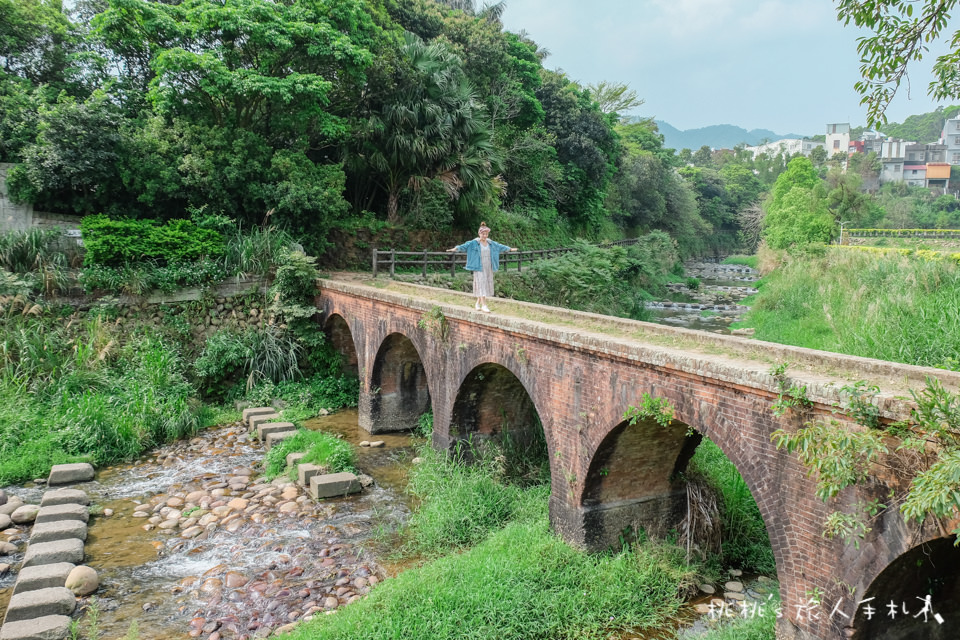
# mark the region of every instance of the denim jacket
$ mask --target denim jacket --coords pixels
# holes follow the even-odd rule
[[[473,239],[456,247],[457,252],[467,252],[467,263],[465,269],[471,271],[482,271],[481,250],[481,246],[478,239]],[[510,247],[488,239],[487,241],[490,251],[492,271],[495,272],[499,270],[499,253],[511,251]]]

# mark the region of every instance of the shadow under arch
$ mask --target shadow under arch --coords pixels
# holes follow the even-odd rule
[[[362,393],[359,415],[360,426],[372,433],[400,431],[415,429],[421,415],[431,410],[431,400],[426,372],[417,348],[410,339],[398,332],[387,336],[378,349],[371,372],[368,393]]]
[[[459,388],[452,409],[450,425],[450,440],[453,447],[468,455],[475,444],[491,441],[498,443],[504,455],[507,476],[522,482],[536,482],[549,480],[549,453],[543,427],[531,396],[516,375],[504,366],[494,363],[485,363],[477,366],[467,375]]]
[[[689,432],[688,426],[675,420],[665,427],[652,420],[638,420],[634,425],[625,419],[608,433],[597,448],[588,468],[580,506],[585,529],[584,545],[591,550],[602,550],[616,545],[624,533],[641,531],[661,538],[678,526],[684,515],[686,506],[686,490],[682,474],[702,438],[697,432]]]
[[[323,328],[324,332],[334,349],[341,354],[341,367],[343,373],[356,377],[358,376],[358,356],[354,341],[352,332],[346,320],[340,314],[332,314],[327,318]]]
[[[956,537],[943,537],[916,546],[900,556],[883,570],[873,581],[863,596],[859,597],[853,624],[855,640],[911,640],[919,638],[926,640],[951,640],[960,637],[960,566],[960,549],[955,545]],[[926,608],[928,595],[930,604],[926,614],[920,612]],[[895,617],[889,616],[892,602]]]

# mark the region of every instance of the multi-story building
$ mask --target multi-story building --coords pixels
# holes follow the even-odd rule
[[[880,152],[878,155],[882,163],[882,168],[879,180],[881,184],[888,182],[898,182],[904,180],[903,167],[905,161],[907,142],[902,140],[890,138],[882,142]]]
[[[783,153],[787,155],[794,155],[799,153],[805,156],[809,156],[813,149],[819,147],[824,147],[824,143],[811,140],[805,138],[803,139],[784,139],[760,145],[745,147],[745,150],[751,152],[754,158],[763,153],[773,156]]]
[[[945,161],[952,165],[956,164],[960,164],[960,117],[950,119],[946,120],[941,135],[941,143],[946,146],[946,152]]]
[[[849,123],[835,123],[827,125],[825,147],[829,157],[836,153],[847,153],[850,141],[850,127]]]

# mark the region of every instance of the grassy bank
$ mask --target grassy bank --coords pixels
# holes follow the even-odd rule
[[[422,500],[404,535],[406,552],[436,558],[379,585],[370,596],[329,616],[322,616],[300,626],[288,637],[298,639],[485,639],[519,639],[606,638],[611,632],[658,627],[677,611],[696,574],[684,564],[683,552],[675,547],[645,543],[617,553],[586,554],[566,544],[550,531],[547,510],[549,487],[543,484],[522,488],[500,476],[503,466],[494,455],[469,466],[428,449],[421,451],[424,461],[412,470],[411,485]]]
[[[742,325],[756,328],[756,339],[918,365],[960,369],[960,267],[948,261],[933,261],[909,256],[885,255],[825,248],[793,257],[785,255],[778,257],[783,262],[759,283],[760,292],[752,300],[752,309]]]
[[[73,323],[33,305],[27,316],[8,316],[0,325],[0,352],[3,357],[0,383],[0,485],[45,476],[52,464],[87,460],[98,465],[135,456],[151,445],[192,434],[203,424],[206,411],[196,397],[177,345],[153,332],[121,332],[118,325],[97,314]]]

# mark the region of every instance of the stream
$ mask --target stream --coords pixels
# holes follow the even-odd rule
[[[694,290],[682,283],[671,283],[668,287],[670,294],[668,299],[645,303],[653,323],[723,334],[731,334],[730,324],[742,320],[749,307],[742,304],[743,299],[757,292],[756,285],[759,275],[754,269],[740,265],[728,265],[710,262],[690,262],[684,264],[685,277],[699,279],[699,286]]]
[[[141,640],[197,636],[211,640],[265,637],[274,629],[320,612],[331,611],[364,595],[391,572],[378,558],[379,531],[395,529],[411,512],[405,492],[406,470],[414,449],[409,435],[380,435],[384,448],[357,447],[358,467],[376,482],[357,495],[317,502],[283,476],[267,483],[255,471],[265,455],[261,444],[250,440],[239,424],[205,430],[196,438],[160,447],[133,463],[103,468],[94,481],[77,486],[90,494],[96,515],[91,518],[84,562],[99,571],[101,586],[95,597],[102,637],[121,638],[136,620]],[[357,410],[347,410],[309,421],[305,426],[339,434],[354,445],[370,437],[357,426]],[[43,486],[7,487],[7,493],[35,503],[43,493]],[[0,606],[5,609],[14,577],[10,574],[0,580]],[[79,608],[90,607],[89,598]]]

